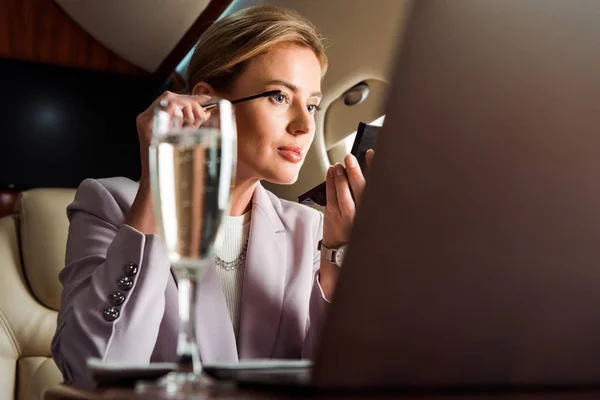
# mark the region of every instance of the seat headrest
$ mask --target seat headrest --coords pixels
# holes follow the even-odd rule
[[[15,211],[19,213],[20,227],[20,244],[23,261],[23,269],[34,296],[45,306],[55,310],[59,309],[62,289],[58,276],[65,263],[65,254],[69,223],[66,214],[66,208],[74,199],[76,189],[39,188],[22,192],[15,205]]]

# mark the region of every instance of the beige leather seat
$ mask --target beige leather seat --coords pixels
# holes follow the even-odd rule
[[[61,287],[58,278],[59,271],[63,268],[68,224],[65,208],[74,199],[75,189],[34,189],[22,193],[16,203],[14,214],[0,218],[0,399],[41,400],[43,391],[62,382],[62,377],[50,355],[50,345],[56,326],[57,311],[60,305]]]

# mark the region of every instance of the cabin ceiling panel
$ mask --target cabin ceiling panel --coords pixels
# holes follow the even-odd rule
[[[93,37],[117,55],[150,73],[154,72],[162,62],[170,53],[208,5],[211,0],[58,0],[54,1],[78,24]]]

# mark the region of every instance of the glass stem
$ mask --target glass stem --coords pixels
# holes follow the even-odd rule
[[[191,268],[180,268],[178,275],[178,284],[179,318],[180,322],[177,348],[177,352],[179,368],[180,372],[192,373],[197,376],[201,373],[201,367],[199,353],[195,332],[196,296],[197,291],[198,277],[196,271]]]

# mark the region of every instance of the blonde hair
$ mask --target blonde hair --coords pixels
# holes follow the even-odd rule
[[[315,54],[321,66],[322,77],[325,73],[328,65],[324,40],[309,21],[295,11],[271,5],[259,5],[240,10],[223,18],[212,25],[204,32],[195,49],[188,67],[186,82],[188,91],[191,91],[198,82],[206,82],[218,91],[227,91],[234,80],[243,70],[250,59],[267,51],[277,44],[288,43],[299,45],[311,49]]]

